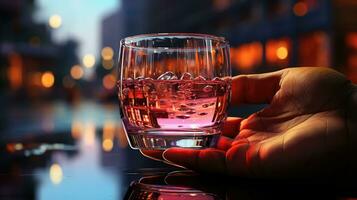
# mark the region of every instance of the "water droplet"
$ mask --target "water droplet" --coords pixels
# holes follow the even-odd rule
[[[197,113],[193,110],[191,110],[185,113],[191,115]]]
[[[158,80],[175,80],[179,79],[177,77],[173,72],[169,71],[167,72],[166,72],[161,75],[156,79]]]
[[[176,110],[181,111],[187,111],[191,109],[189,108],[185,105],[180,105],[178,109]]]
[[[188,106],[193,106],[198,105],[196,103],[192,102],[191,103],[187,103]]]
[[[211,105],[207,104],[203,104],[202,107],[205,108],[209,107]]]
[[[185,73],[184,72],[180,78],[180,80],[191,80],[193,77],[190,73],[186,72]]]
[[[211,85],[208,85],[204,87],[203,90],[203,91],[207,93],[212,92],[213,88]]]
[[[207,79],[205,78],[204,77],[200,75],[200,76],[197,77],[193,80],[199,81],[203,81]]]
[[[203,113],[199,113],[198,115],[203,116],[209,114],[204,112]]]
[[[177,116],[176,117],[176,118],[181,119],[187,119],[191,117],[188,115],[179,115]]]

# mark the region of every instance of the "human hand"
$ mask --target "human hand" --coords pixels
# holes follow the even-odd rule
[[[171,164],[182,166],[199,172],[218,173],[251,177],[308,177],[322,175],[341,175],[346,172],[355,158],[352,154],[357,144],[357,122],[356,118],[357,96],[357,89],[342,74],[327,68],[303,67],[305,68],[289,68],[275,72],[263,74],[235,76],[232,80],[232,105],[269,103],[267,107],[245,119],[237,118],[228,118],[225,123],[223,131],[216,148],[198,150],[179,148],[171,148],[164,151],[142,151],[143,154],[152,158],[166,161]]]

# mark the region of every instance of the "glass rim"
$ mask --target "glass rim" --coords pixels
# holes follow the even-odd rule
[[[213,35],[209,34],[193,33],[151,33],[149,34],[142,34],[130,36],[124,38],[120,40],[120,46],[122,46],[134,49],[142,50],[146,50],[171,51],[181,50],[185,51],[189,50],[206,49],[204,48],[193,48],[171,47],[173,48],[167,47],[143,47],[133,46],[131,43],[137,42],[144,39],[149,38],[147,39],[162,38],[169,38],[176,37],[180,39],[190,38],[197,39],[206,40],[210,40],[219,42],[219,46],[214,48],[220,48],[229,47],[229,42],[223,37]]]

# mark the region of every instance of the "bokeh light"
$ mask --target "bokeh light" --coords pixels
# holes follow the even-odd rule
[[[108,152],[112,150],[113,146],[113,140],[108,138],[109,139],[104,139],[102,143],[102,147],[104,151]]]
[[[108,70],[112,69],[114,64],[114,62],[111,58],[110,60],[103,60],[102,63],[103,68],[107,69]]]
[[[111,60],[113,58],[114,52],[112,48],[110,47],[104,47],[101,52],[102,58],[105,60]]]
[[[76,65],[72,66],[72,67],[70,71],[70,73],[73,79],[77,79],[77,80],[81,78],[82,78],[82,77],[84,73],[84,72],[81,66],[77,65]]]
[[[306,15],[306,14],[308,11],[308,7],[306,3],[302,2],[300,2],[296,3],[293,7],[293,11],[296,16],[302,16]]]
[[[104,76],[103,79],[103,86],[104,88],[109,90],[114,88],[116,80],[114,75],[110,74],[108,74]]]
[[[89,122],[87,123],[86,123],[84,127],[84,131],[82,137],[83,135],[83,141],[86,147],[87,146],[93,146],[95,143],[95,135],[96,127],[94,123],[93,122]]]
[[[102,147],[104,151],[108,152],[112,150],[113,146],[113,140],[115,133],[116,127],[114,122],[112,121],[105,121],[103,127],[103,136]]]
[[[49,22],[48,22],[50,27],[54,29],[55,29],[59,28],[62,24],[62,20],[61,16],[60,16],[56,14],[54,15],[53,15],[49,18]]]
[[[282,60],[286,59],[288,55],[288,50],[287,48],[282,46],[283,47],[279,47],[276,52],[277,57]]]
[[[95,64],[95,56],[91,54],[87,54],[83,57],[82,61],[84,66],[88,68],[90,68],[94,66]]]
[[[49,88],[53,86],[55,81],[55,78],[53,73],[49,71],[45,72],[44,72],[41,77],[41,81],[42,85],[46,88]]]
[[[52,164],[49,171],[49,174],[51,182],[56,185],[61,183],[63,178],[63,174],[61,166],[58,164]]]
[[[81,122],[77,120],[73,120],[71,128],[71,134],[74,139],[78,139],[80,138],[84,127],[83,126]]]

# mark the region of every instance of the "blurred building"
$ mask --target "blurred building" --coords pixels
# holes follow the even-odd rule
[[[120,14],[122,19],[115,25],[125,30],[115,36],[117,40],[125,36],[145,33],[164,32],[193,32],[208,33],[226,37],[231,43],[232,64],[236,73],[246,73],[272,71],[289,66],[330,66],[344,73],[353,81],[357,83],[357,2],[353,0],[224,0],[199,0],[195,1],[183,0],[174,0],[170,1],[160,0],[153,0],[149,1],[139,0],[132,1],[128,0],[123,0],[121,8],[116,12]],[[103,31],[113,30],[114,24],[103,26]]]
[[[16,97],[16,99],[23,100],[29,97],[34,98],[38,98],[46,96],[52,96],[58,88],[62,87],[62,80],[65,74],[69,74],[69,69],[77,60],[75,50],[78,44],[74,41],[69,41],[62,44],[57,44],[52,41],[50,27],[46,24],[38,23],[33,20],[33,16],[36,9],[36,0],[18,0],[14,1],[8,0],[1,0],[0,5],[0,85],[4,92],[10,96]]]

